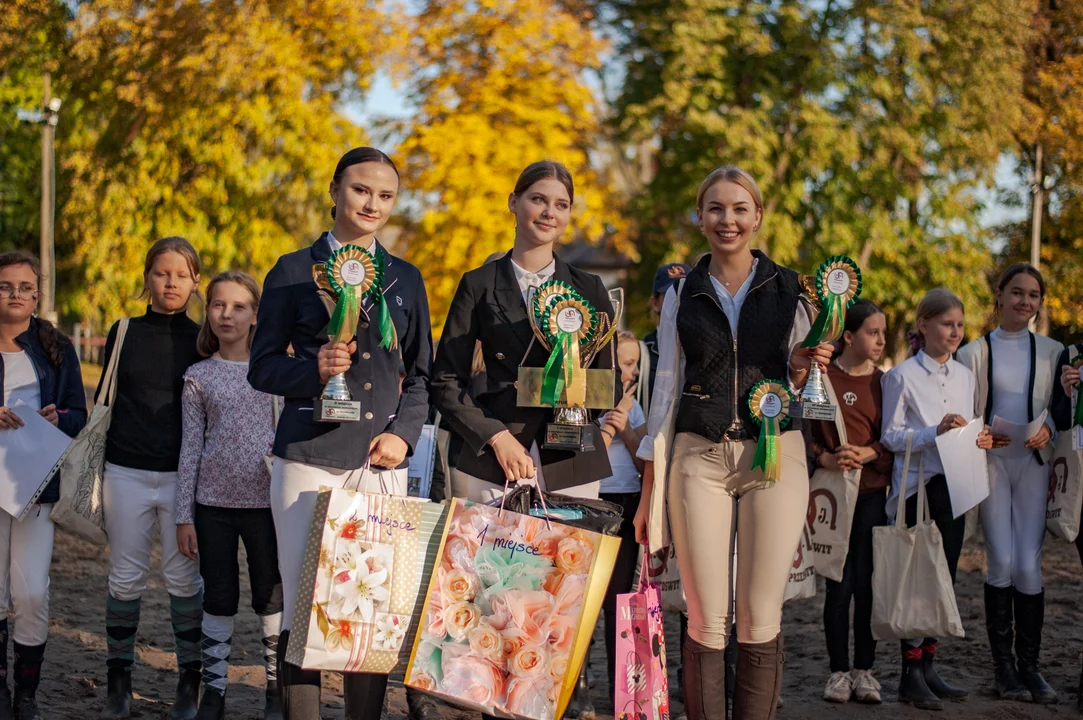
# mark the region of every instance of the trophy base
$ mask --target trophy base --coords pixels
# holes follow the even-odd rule
[[[596,426],[592,424],[578,425],[559,423],[547,423],[546,428],[545,439],[543,443],[543,448],[566,450],[581,452],[591,451],[595,450],[595,434]]]
[[[358,422],[361,417],[361,405],[360,401],[344,400],[337,400],[326,398],[314,398],[313,419],[317,422]]]
[[[801,401],[791,406],[790,414],[794,416],[809,420],[830,421],[835,421],[837,408],[829,403],[824,403]]]

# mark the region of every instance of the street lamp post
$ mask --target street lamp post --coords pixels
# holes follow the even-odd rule
[[[41,208],[40,259],[44,281],[39,291],[38,315],[54,323],[58,320],[54,307],[55,297],[55,267],[54,244],[55,202],[55,166],[54,145],[55,129],[58,122],[61,100],[51,96],[51,75],[45,72],[43,102],[42,109],[37,111],[17,110],[18,119],[42,125],[42,189]]]

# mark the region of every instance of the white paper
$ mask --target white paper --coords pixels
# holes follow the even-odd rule
[[[999,416],[994,416],[991,425],[992,434],[1008,437],[1011,441],[1010,447],[1016,449],[1024,448],[1027,441],[1036,434],[1045,423],[1048,415],[1048,410],[1044,410],[1038,418],[1027,424],[1019,424],[1006,420]]]
[[[26,514],[58,467],[72,439],[42,417],[20,400],[12,409],[25,424],[17,429],[0,428],[0,508],[20,520]]]
[[[953,515],[956,519],[984,500],[989,494],[989,482],[986,450],[977,447],[976,441],[984,426],[983,420],[979,418],[972,421],[964,427],[951,430],[937,437],[936,442],[948,487],[952,506]]]
[[[436,426],[431,424],[425,424],[416,444],[414,452],[409,461],[408,472],[408,495],[424,498],[429,498],[435,461],[437,430]]]

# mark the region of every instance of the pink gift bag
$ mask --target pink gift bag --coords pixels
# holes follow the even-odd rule
[[[648,581],[646,571],[648,558],[644,556],[637,592],[617,595],[616,611],[617,615],[615,657],[615,686],[614,709],[617,720],[670,720],[667,677],[665,660],[666,654],[660,587]]]

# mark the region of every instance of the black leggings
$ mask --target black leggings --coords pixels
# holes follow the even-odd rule
[[[200,570],[204,584],[203,610],[208,614],[231,617],[237,614],[240,596],[238,551],[239,540],[243,540],[246,552],[252,595],[252,608],[259,615],[269,615],[281,612],[283,605],[274,520],[270,508],[224,508],[197,504],[194,511],[194,523],[198,541]]]
[[[887,525],[885,508],[886,496],[883,490],[858,494],[855,504],[847,555],[842,578],[839,582],[827,580],[823,618],[831,673],[851,670],[849,659],[850,605],[853,600],[854,669],[871,670],[875,657],[876,643],[871,632],[873,551],[873,527]]]
[[[954,518],[945,476],[939,473],[927,481],[926,488],[930,517],[938,528],[942,537],[945,555],[953,587],[955,583],[957,567],[965,534],[965,515]],[[917,493],[906,500],[907,527],[912,527],[916,524]],[[904,652],[913,646],[904,639],[901,643]],[[924,644],[936,643],[936,638],[925,638]]]

